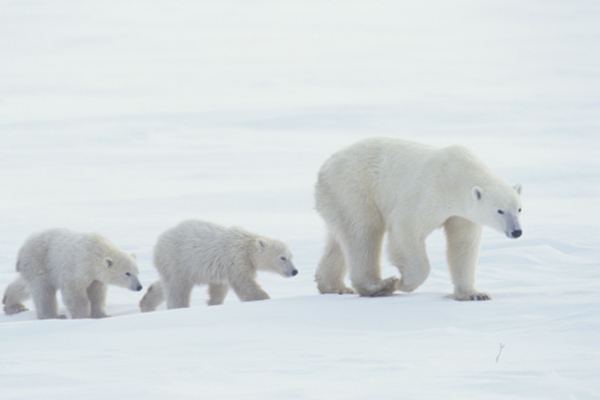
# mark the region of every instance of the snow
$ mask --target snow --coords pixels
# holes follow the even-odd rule
[[[195,217],[244,227],[289,242],[301,274],[291,279],[265,274],[258,278],[273,300],[242,304],[231,294],[223,307],[205,307],[205,289],[195,290],[192,309],[139,314],[136,307],[141,294],[111,287],[108,300],[109,319],[37,321],[32,311],[0,318],[0,398],[9,399],[181,398],[266,399],[379,398],[600,399],[597,372],[600,366],[600,234],[600,177],[598,108],[600,104],[599,4],[588,0],[560,1],[327,1],[279,2],[272,0],[240,1],[17,1],[3,0],[0,16],[0,181],[1,192],[0,289],[13,280],[16,251],[31,232],[57,226],[102,233],[127,250],[137,253],[145,286],[157,279],[150,258],[156,236],[183,218]],[[375,135],[395,136],[438,145],[466,144],[503,177],[524,187],[523,238],[513,241],[486,230],[478,273],[478,287],[493,294],[491,302],[456,302],[446,297],[451,290],[440,232],[427,241],[433,270],[427,282],[414,293],[374,299],[317,294],[312,276],[323,245],[324,227],[313,209],[312,189],[318,167],[331,152],[358,139]],[[398,273],[386,263],[384,277]]]

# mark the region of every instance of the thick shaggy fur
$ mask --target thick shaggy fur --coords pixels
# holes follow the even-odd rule
[[[489,226],[511,237],[520,237],[520,186],[511,187],[496,176],[465,148],[454,146],[440,149],[415,143],[389,138],[374,138],[359,142],[334,154],[321,168],[316,186],[316,209],[326,222],[328,233],[326,248],[316,273],[316,282],[321,293],[351,293],[352,289],[345,286],[344,279],[347,269],[354,289],[362,296],[388,295],[397,289],[409,292],[420,286],[428,276],[430,268],[424,241],[432,231],[440,227],[445,229],[447,240],[447,258],[454,286],[454,297],[459,300],[487,300],[490,296],[475,289],[475,270],[478,258],[481,226]],[[387,233],[390,260],[400,271],[402,279],[380,277],[380,256],[383,238]]]
[[[97,234],[73,232],[65,229],[53,229],[32,235],[19,250],[17,267],[20,277],[7,287],[3,300],[5,312],[9,314],[26,310],[22,302],[32,295],[38,319],[58,318],[56,292],[60,290],[64,304],[72,318],[99,318],[106,317],[105,306],[107,285],[112,284],[138,291],[142,289],[138,279],[138,271],[134,257],[120,250],[108,240]]]
[[[22,303],[30,297],[30,293],[25,282],[20,276],[7,286],[3,298],[4,312],[8,315],[19,313],[28,310]]]
[[[256,283],[256,274],[258,270],[267,270],[286,276],[296,275],[297,271],[292,263],[292,254],[284,243],[248,232],[239,228],[229,228],[198,220],[187,220],[168,230],[160,236],[154,250],[154,264],[162,279],[151,286],[139,304],[143,312],[152,311],[167,298],[167,309],[189,307],[192,289],[197,284],[208,284],[209,296],[208,305],[222,304],[230,286],[242,302],[269,299],[268,294]]]

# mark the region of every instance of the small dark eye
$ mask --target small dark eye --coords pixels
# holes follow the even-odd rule
[[[130,272],[126,272],[125,275],[127,276],[131,276],[131,273]]]
[[[285,256],[281,256],[280,259],[283,261],[287,261],[287,258]]]
[[[521,213],[522,209],[520,208],[519,207],[518,212]]]
[[[498,214],[499,214],[503,215],[504,213],[504,211],[502,210],[497,210]]]

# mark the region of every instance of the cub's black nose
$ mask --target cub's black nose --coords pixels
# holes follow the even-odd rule
[[[298,274],[298,270],[294,269],[292,272],[292,276],[296,276]]]
[[[143,286],[142,285],[138,285],[136,289],[137,291],[141,291],[143,288]]]
[[[511,236],[514,238],[519,238],[522,234],[522,230],[514,230],[513,232],[512,230]]]

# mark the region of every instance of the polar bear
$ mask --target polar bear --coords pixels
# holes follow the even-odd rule
[[[147,292],[140,302],[141,312],[153,311],[166,297],[168,309],[189,307],[192,288],[199,284],[207,284],[209,295],[208,305],[218,305],[223,303],[230,286],[242,302],[270,299],[268,295],[258,284],[255,279],[257,270],[271,271],[287,277],[295,276],[298,272],[292,261],[292,254],[284,243],[255,234],[236,227],[229,228],[198,220],[186,220],[163,233],[159,238],[154,250],[154,262],[161,279],[150,286]]]
[[[447,241],[447,258],[456,300],[488,300],[491,296],[475,289],[475,269],[477,264],[482,226],[487,226],[503,233],[510,238],[519,238],[522,233],[519,217],[521,212],[520,185],[511,187],[495,175],[465,148],[458,146],[439,148],[391,138],[370,138],[354,144],[336,153],[325,162],[319,173],[315,191],[316,209],[326,223],[328,235],[325,251],[318,265],[315,278],[320,293],[353,293],[352,289],[345,286],[344,277],[348,269],[353,288],[362,296],[388,296],[396,290],[411,292],[424,282],[430,271],[425,242],[426,237],[440,226],[444,228]],[[388,254],[391,261],[400,271],[401,279],[380,277],[380,256],[383,237],[387,232]]]
[[[30,297],[30,293],[25,282],[22,277],[19,276],[17,279],[7,286],[3,298],[3,302],[5,314],[10,315],[22,312],[28,310],[22,303]]]
[[[22,302],[32,295],[38,319],[58,318],[56,292],[60,289],[63,301],[72,318],[99,318],[106,317],[105,304],[107,285],[112,284],[136,291],[143,290],[138,278],[138,270],[134,257],[122,251],[102,236],[92,233],[80,233],[62,229],[53,229],[32,235],[21,248],[18,255],[17,268],[20,277],[7,287],[3,300],[5,312],[9,314],[26,310]]]

